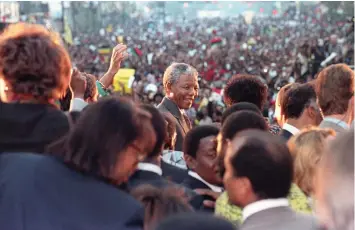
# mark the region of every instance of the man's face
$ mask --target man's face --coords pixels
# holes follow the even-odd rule
[[[218,177],[215,171],[215,163],[217,156],[216,151],[217,145],[216,140],[216,136],[207,136],[209,137],[202,138],[200,141],[198,149],[196,155],[196,159],[191,159],[189,165],[196,173],[209,183],[216,185],[221,185],[222,181],[220,177]]]
[[[228,142],[224,140],[221,133],[219,133],[219,135],[217,137],[217,158],[215,167],[215,171],[218,177],[219,177],[222,179],[225,172],[225,168],[224,163],[225,154],[228,143]]]
[[[226,151],[226,155],[224,159],[225,171],[223,179],[223,182],[226,190],[228,194],[229,200],[232,204],[239,206],[243,206],[244,204],[244,200],[247,196],[246,192],[249,190],[246,187],[246,183],[243,183],[244,178],[240,178],[236,175],[234,174],[234,170],[232,166],[231,161],[232,156],[236,153],[243,143],[243,139],[241,137],[239,141],[235,143],[229,144]]]
[[[183,75],[182,75],[176,83],[168,86],[169,92],[173,94],[171,98],[178,106],[181,109],[189,109],[192,105],[196,96],[198,95],[198,90],[199,88],[197,76]]]

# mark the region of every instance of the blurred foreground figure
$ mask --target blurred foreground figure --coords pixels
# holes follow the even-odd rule
[[[331,141],[329,146],[325,151],[318,170],[315,189],[316,201],[316,212],[322,224],[324,224],[327,229],[342,230],[350,230],[354,229],[354,130],[342,134],[337,136],[335,140]]]
[[[236,230],[237,228],[231,223],[226,220],[210,215],[206,214],[194,213],[185,213],[173,216],[161,222],[155,230],[212,230]]]
[[[1,153],[0,158],[0,229],[23,230],[61,230],[65,229],[72,230],[104,229],[109,230],[130,230],[143,229],[143,210],[140,204],[125,192],[122,187],[136,168],[139,162],[145,158],[148,152],[152,150],[156,142],[156,138],[150,121],[151,117],[148,113],[138,108],[130,101],[114,98],[106,98],[97,103],[88,106],[82,113],[76,123],[67,135],[48,149],[49,153],[57,157],[27,153]]]
[[[64,113],[60,111],[57,102],[66,92],[70,81],[71,73],[71,65],[69,56],[64,47],[59,44],[60,40],[52,34],[43,26],[26,24],[15,24],[9,26],[0,37],[0,79],[4,84],[0,89],[2,96],[0,106],[0,152],[17,152],[15,151],[43,153],[45,146],[56,140],[66,134],[69,129],[68,120]]]

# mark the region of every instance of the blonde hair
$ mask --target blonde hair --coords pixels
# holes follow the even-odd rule
[[[309,196],[313,194],[313,182],[316,168],[320,160],[321,160],[325,145],[326,139],[331,136],[335,136],[336,134],[333,130],[329,129],[321,129],[313,127],[308,127],[310,128],[305,129],[300,133],[289,140],[288,145],[294,161],[294,182]]]

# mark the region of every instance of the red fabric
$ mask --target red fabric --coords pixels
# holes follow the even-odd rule
[[[134,48],[136,54],[140,57],[143,55],[142,51],[140,49],[136,48]]]
[[[218,37],[211,39],[211,41],[209,41],[213,44],[220,43],[222,42],[222,39]]]

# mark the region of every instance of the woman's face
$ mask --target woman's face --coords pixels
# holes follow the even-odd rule
[[[148,153],[152,151],[156,143],[156,138],[155,131],[151,123],[151,117],[147,118],[140,118],[141,124],[140,134],[138,138],[128,145],[126,149],[120,153],[118,158],[115,166],[112,172],[112,177],[117,184],[125,183],[129,178],[135,171],[137,167],[138,163],[145,159]]]

